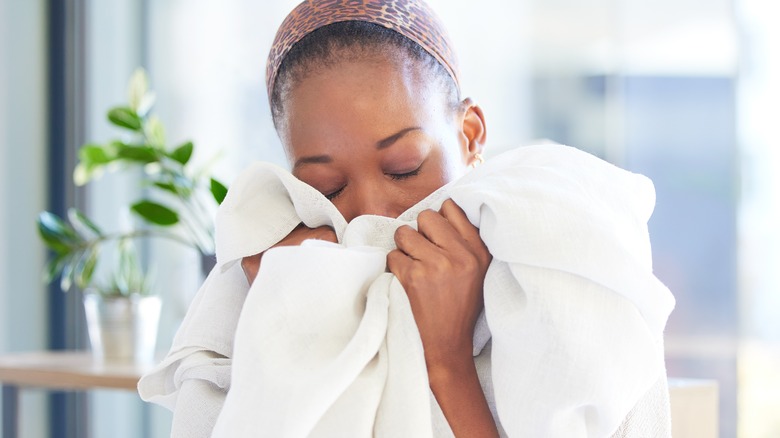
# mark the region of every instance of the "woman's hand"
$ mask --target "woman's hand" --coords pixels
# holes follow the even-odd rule
[[[287,246],[299,246],[304,240],[313,239],[323,240],[331,242],[337,243],[337,237],[334,230],[330,227],[324,226],[313,229],[307,227],[303,224],[299,224],[294,230],[283,239],[272,247]],[[241,266],[250,285],[253,283],[258,273],[263,252],[255,255],[246,257],[242,259]]]
[[[389,270],[396,275],[408,294],[411,306],[422,340],[428,367],[448,366],[453,359],[466,357],[471,361],[474,326],[483,307],[483,283],[487,269],[492,257],[479,235],[479,230],[469,222],[464,212],[452,200],[446,200],[439,211],[425,210],[418,217],[418,232],[408,226],[399,227],[395,235],[397,249],[389,253],[387,258]]]
[[[400,227],[395,234],[396,249],[387,255],[388,268],[399,280],[406,290],[423,345],[430,386],[456,437],[492,437],[499,435],[480,385],[473,360],[473,335],[476,322],[483,307],[483,284],[487,269],[492,257],[479,234],[479,230],[469,222],[464,212],[452,200],[446,200],[438,212],[427,210],[418,215],[418,232],[409,226]]]

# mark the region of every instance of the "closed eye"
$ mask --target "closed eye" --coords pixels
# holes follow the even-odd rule
[[[386,174],[393,180],[398,181],[404,180],[418,175],[421,171],[422,165],[416,169],[409,172],[397,174],[389,173]],[[346,186],[343,186],[337,190],[330,193],[323,195],[329,200],[333,200],[343,193]]]
[[[418,168],[410,172],[398,174],[394,174],[390,173],[387,174],[391,179],[396,180],[404,180],[417,175],[420,173],[421,167],[418,167]]]
[[[344,188],[347,186],[344,186],[339,189],[335,191],[328,194],[324,194],[324,195],[327,199],[332,201],[334,199],[340,195],[344,190]]]

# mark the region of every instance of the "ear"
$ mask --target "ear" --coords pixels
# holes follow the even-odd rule
[[[487,134],[484,114],[480,106],[473,102],[470,98],[466,98],[461,104],[460,112],[461,136],[461,149],[464,165],[471,165],[479,160],[476,154],[482,154],[486,143]]]

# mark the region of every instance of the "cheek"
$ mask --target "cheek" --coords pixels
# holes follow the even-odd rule
[[[411,205],[415,204],[433,192],[452,181],[456,180],[464,174],[467,168],[461,164],[460,156],[456,153],[452,153],[445,148],[440,147],[435,150],[428,159],[427,168],[421,173],[419,178],[410,191],[414,199],[410,199]]]
[[[467,172],[468,168],[460,151],[459,146],[455,140],[447,144],[442,145],[440,163],[443,185],[461,177]]]
[[[438,150],[441,162],[441,167],[446,184],[459,178],[468,172],[468,147],[464,140],[463,133],[456,119],[441,120],[438,126],[437,138],[439,146]]]

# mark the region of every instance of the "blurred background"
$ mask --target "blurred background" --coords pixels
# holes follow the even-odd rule
[[[652,177],[657,189],[657,207],[650,224],[656,274],[674,293],[678,302],[665,334],[669,376],[717,379],[720,389],[720,437],[780,437],[780,171],[780,26],[780,3],[769,0],[488,0],[429,0],[448,26],[460,55],[464,93],[483,105],[489,129],[488,156],[543,138],[579,147],[623,167]],[[40,210],[64,211],[68,206],[79,205],[109,230],[117,221],[117,210],[135,195],[131,177],[111,177],[94,187],[75,189],[71,177],[78,147],[88,141],[103,142],[118,135],[104,119],[107,108],[126,102],[126,83],[136,66],[146,67],[157,95],[156,114],[162,119],[173,142],[194,140],[197,161],[220,155],[215,173],[228,184],[249,161],[262,160],[286,164],[269,116],[264,85],[265,59],[277,26],[297,0],[111,0],[0,0],[0,354],[19,351],[87,348],[80,295],[64,294],[40,281],[46,253],[33,224]],[[112,391],[71,394],[22,391],[21,437],[168,437],[171,417],[166,410],[141,403],[135,394]],[[145,251],[150,263],[162,263],[155,288],[165,298],[158,347],[164,353],[201,279],[195,255],[152,246]]]

